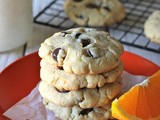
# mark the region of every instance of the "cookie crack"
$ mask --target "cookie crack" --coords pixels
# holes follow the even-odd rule
[[[60,93],[69,93],[71,91],[67,90],[65,90],[62,86],[62,89],[60,91],[59,89],[55,87],[56,91],[58,91]]]
[[[87,26],[90,20],[89,17],[87,17],[86,24]]]
[[[105,99],[105,101],[109,101],[110,100],[107,94],[107,90],[105,89],[104,88],[105,92],[100,91],[104,89],[100,89],[99,91],[98,89],[99,98],[97,104],[98,107],[103,105],[101,101],[101,100]],[[108,103],[103,103],[105,104],[109,103],[107,102]]]
[[[108,78],[108,73],[100,73],[98,74],[103,76],[103,79],[104,77],[106,81],[109,77]]]

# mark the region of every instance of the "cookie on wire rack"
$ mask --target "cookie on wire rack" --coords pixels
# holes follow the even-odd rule
[[[65,12],[70,19],[76,23],[81,26],[106,26],[111,25],[115,23],[119,22],[123,20],[126,14],[125,15],[125,10],[123,4],[118,0],[66,0],[64,4],[64,8]]]
[[[144,25],[144,32],[147,38],[149,38],[150,41],[160,44],[160,10],[157,10],[153,12],[146,21]]]

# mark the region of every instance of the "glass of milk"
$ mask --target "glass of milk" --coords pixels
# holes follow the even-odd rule
[[[0,0],[0,52],[2,52],[10,50],[18,47],[23,45],[29,40],[32,38],[32,29],[33,25],[32,14],[32,0]]]

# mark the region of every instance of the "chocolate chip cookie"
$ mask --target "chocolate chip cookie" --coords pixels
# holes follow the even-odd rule
[[[117,78],[118,77],[122,74],[123,70],[123,66],[122,62],[112,70],[107,72],[91,75],[90,74],[80,75],[73,74],[67,73],[64,70],[60,69],[59,68],[52,65],[48,62],[46,60],[42,59],[41,62],[41,66],[40,75],[42,80],[47,82],[47,83],[51,84],[56,88],[59,90],[66,90],[70,91],[73,90],[77,90],[81,88],[89,88],[102,87],[105,83],[109,83],[114,82]]]
[[[149,38],[152,42],[159,43],[160,45],[160,10],[156,10],[158,11],[154,11],[149,17],[146,21],[144,25],[144,32],[147,38]]]
[[[121,90],[121,84],[118,82],[117,82],[106,84],[103,87],[90,89],[89,88],[85,88],[75,91],[69,91],[63,90],[65,91],[60,91],[51,85],[43,81],[42,80],[39,86],[39,91],[42,97],[49,100],[50,101],[56,104],[61,106],[66,107],[77,105],[81,107],[82,108],[102,107],[105,106],[110,103],[110,102]],[[116,81],[120,81],[120,77],[119,79]]]
[[[56,105],[55,104],[51,102],[46,99],[43,99],[43,104],[44,102],[45,107],[54,112],[56,116],[57,117],[63,120],[107,120],[112,117],[111,116],[110,106],[106,106],[105,108],[95,108],[97,107],[86,109],[80,108],[79,106],[65,107],[60,106]]]
[[[125,17],[125,10],[123,6],[120,2],[119,0],[66,0],[65,5],[64,3],[64,8],[66,13],[70,19],[79,25],[85,26],[83,25],[94,26],[105,26],[110,25],[114,23],[119,22]]]
[[[110,36],[109,33],[102,31],[97,31],[96,29],[90,28],[74,28],[76,29],[72,29],[61,32],[55,33],[54,35],[43,42],[39,50],[39,56],[47,61],[53,65],[54,65],[62,69],[66,72],[71,73],[82,75],[83,74],[96,74],[112,70],[114,68],[120,64],[120,57],[123,52],[123,48],[122,44]]]

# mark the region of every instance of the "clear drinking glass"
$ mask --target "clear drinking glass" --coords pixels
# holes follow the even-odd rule
[[[32,29],[33,25],[32,14],[32,0],[0,0],[0,52],[7,51],[16,48],[25,44],[28,40],[32,38]]]

